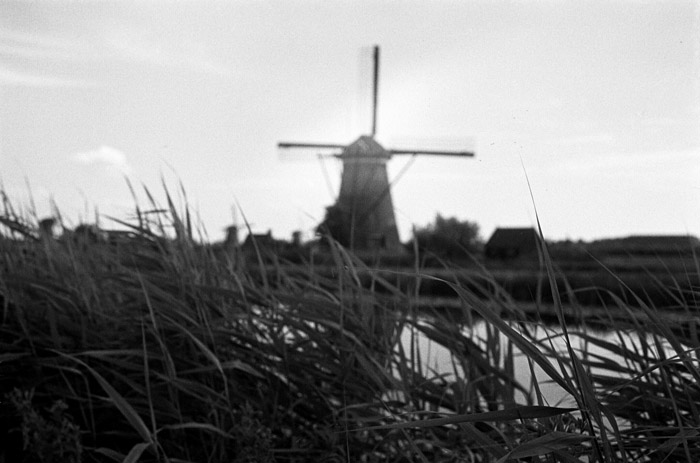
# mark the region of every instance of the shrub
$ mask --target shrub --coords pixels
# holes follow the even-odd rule
[[[454,260],[466,258],[481,251],[483,243],[479,233],[479,227],[477,223],[468,221],[461,221],[454,217],[446,218],[437,213],[434,223],[418,229],[413,234],[420,251],[434,254],[442,258]]]

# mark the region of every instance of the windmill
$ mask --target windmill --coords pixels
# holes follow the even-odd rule
[[[465,151],[412,150],[386,149],[375,140],[377,116],[379,65],[379,46],[373,46],[373,96],[371,133],[360,137],[350,144],[279,142],[279,149],[294,148],[329,149],[338,151],[333,156],[341,160],[343,165],[340,190],[335,204],[327,208],[326,218],[319,227],[320,231],[327,230],[339,242],[355,250],[364,250],[398,252],[401,248],[390,190],[386,164],[394,155],[424,155],[474,157],[474,153]]]

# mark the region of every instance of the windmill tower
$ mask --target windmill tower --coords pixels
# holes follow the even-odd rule
[[[398,252],[401,248],[390,190],[386,164],[393,155],[427,155],[473,157],[475,153],[464,151],[443,151],[386,149],[375,140],[376,129],[379,68],[379,46],[373,46],[373,98],[371,134],[361,136],[349,145],[322,143],[309,143],[279,142],[278,148],[310,148],[339,150],[334,156],[342,161],[343,166],[340,191],[335,204],[327,209],[326,218],[319,228],[328,230],[335,239],[354,250],[364,250]]]

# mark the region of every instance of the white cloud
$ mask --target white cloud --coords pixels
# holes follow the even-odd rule
[[[57,71],[56,62],[69,60],[77,61],[90,52],[92,48],[85,45],[80,41],[67,39],[56,36],[49,36],[34,32],[26,32],[3,29],[0,33],[0,53],[5,57],[0,63],[0,85],[52,88],[73,87],[93,87],[97,85],[95,82],[79,77],[70,76],[71,72],[62,74]],[[47,72],[40,72],[44,68]]]
[[[96,65],[100,69],[111,62],[119,65],[137,63],[166,68],[177,68],[217,76],[230,77],[232,73],[218,62],[206,45],[193,38],[180,38],[176,40],[168,40],[149,31],[147,27],[137,27],[130,25],[111,25],[97,30],[87,30],[76,37],[32,31],[0,29],[0,85],[18,85],[32,87],[95,87],[96,83],[76,75],[77,64]]]
[[[0,29],[0,50],[3,54],[24,59],[72,60],[76,60],[86,55],[95,55],[97,51],[92,43],[79,40],[52,35],[43,34],[35,31],[28,32],[8,29]]]
[[[121,151],[115,148],[104,145],[97,149],[90,151],[76,153],[71,156],[72,160],[78,163],[86,165],[94,165],[117,169],[122,173],[129,174],[132,170],[130,165],[127,160],[126,155]]]
[[[28,87],[58,88],[75,87],[79,88],[94,87],[98,86],[97,82],[81,79],[75,79],[52,75],[47,75],[30,72],[19,71],[0,67],[0,85],[14,85]]]
[[[187,38],[170,37],[167,41],[146,28],[141,28],[128,25],[107,28],[103,33],[104,47],[117,58],[132,62],[139,62],[158,66],[182,68],[207,74],[227,77],[231,75],[230,71],[218,63],[205,45],[198,41]]]

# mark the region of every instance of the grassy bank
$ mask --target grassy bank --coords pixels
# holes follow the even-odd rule
[[[696,331],[678,335],[656,308],[639,299],[635,303],[648,319],[642,343],[630,343],[620,328],[618,342],[610,342],[584,332],[576,335],[597,350],[580,349],[563,323],[555,330],[564,344],[543,337],[505,292],[494,291],[487,275],[466,287],[449,277],[443,278],[463,302],[462,313],[417,314],[411,297],[376,274],[376,286],[363,284],[357,273],[373,272],[339,246],[331,247],[336,272],[320,276],[311,265],[298,264],[292,274],[280,265],[263,274],[251,272],[238,256],[195,243],[187,210],[180,213],[170,204],[156,219],[137,210],[128,238],[108,244],[86,234],[56,240],[42,237],[35,219],[15,213],[7,200],[2,215],[3,234],[0,240],[0,296],[2,300],[2,325],[0,331],[0,440],[5,461],[127,462],[404,461],[699,461],[700,397]],[[425,364],[424,339],[449,353],[450,371],[436,371]],[[541,392],[545,381],[553,381],[570,396],[573,409],[547,403]],[[515,382],[516,362],[525,362],[541,379],[525,385]],[[469,336],[463,325],[475,311],[485,323],[484,335]],[[543,248],[544,269],[556,286],[550,259]],[[697,313],[697,300],[684,294],[688,313]],[[430,278],[414,268],[415,289]],[[553,288],[555,307],[562,308],[558,297],[567,288]],[[615,298],[616,310],[626,310],[628,304]]]

